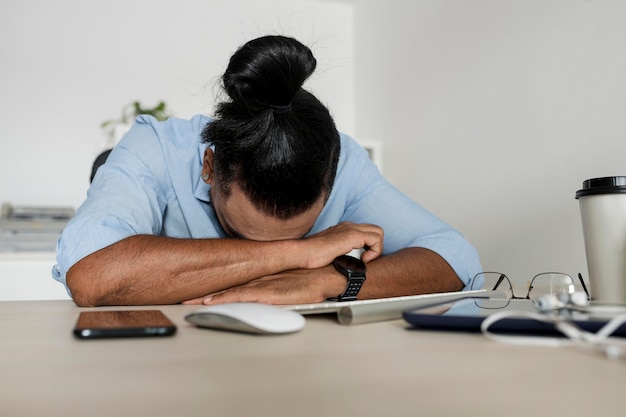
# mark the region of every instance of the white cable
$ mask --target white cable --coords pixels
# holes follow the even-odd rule
[[[563,319],[530,312],[512,312],[498,312],[487,317],[481,324],[481,331],[487,337],[493,340],[510,344],[544,346],[555,347],[576,345],[600,350],[611,359],[616,359],[623,355],[623,346],[614,338],[608,337],[626,321],[626,313],[613,318],[608,322],[595,334],[581,329],[573,323]],[[527,318],[546,323],[553,324],[557,330],[564,334],[568,339],[552,337],[534,337],[501,335],[490,332],[489,328],[495,323],[506,318]]]

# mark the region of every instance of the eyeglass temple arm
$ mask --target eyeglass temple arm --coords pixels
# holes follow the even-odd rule
[[[494,286],[491,291],[493,291],[497,290],[497,289],[505,278],[506,276],[503,274],[502,273]]]
[[[581,283],[581,285],[587,296],[587,299],[590,300],[590,294],[585,284],[581,273],[579,271],[578,276],[578,277]]]

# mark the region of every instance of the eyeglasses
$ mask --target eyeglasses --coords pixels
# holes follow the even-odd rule
[[[520,297],[515,295],[511,282],[506,275],[498,272],[481,272],[472,279],[471,286],[471,290],[478,290],[499,291],[504,295],[499,299],[490,299],[487,303],[481,302],[479,307],[486,308],[504,308],[509,304],[511,299],[526,299],[534,302],[540,297],[546,295],[553,295],[557,297],[561,295],[567,296],[577,291],[577,286],[573,278],[566,273],[553,272],[541,273],[534,276],[530,283],[525,297]],[[581,274],[578,275],[580,286],[584,291],[589,301],[589,294]]]

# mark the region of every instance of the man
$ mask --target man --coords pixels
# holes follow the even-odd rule
[[[64,283],[78,306],[189,303],[205,304],[246,301],[280,304],[317,302],[346,293],[347,279],[333,264],[334,259],[355,249],[364,249],[361,258],[367,269],[367,277],[358,294],[361,299],[461,290],[481,268],[475,251],[461,235],[398,191],[382,177],[366,153],[351,138],[338,134],[328,110],[301,85],[315,69],[315,60],[309,49],[294,39],[274,35],[249,41],[234,54],[222,79],[230,100],[219,104],[215,120],[201,115],[188,120],[173,119],[163,122],[141,115],[95,176],[87,198],[59,240],[54,278]]]

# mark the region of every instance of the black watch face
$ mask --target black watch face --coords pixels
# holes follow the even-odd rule
[[[347,276],[349,275],[354,276],[365,276],[366,267],[363,261],[357,258],[351,257],[353,256],[344,255],[335,259],[333,263],[335,267]]]
[[[336,297],[327,298],[328,300],[335,301],[352,301],[357,299],[357,296],[365,279],[366,267],[364,262],[360,259],[345,255],[337,257],[333,262],[333,265],[337,271],[344,275],[348,280],[348,284],[344,292]]]

